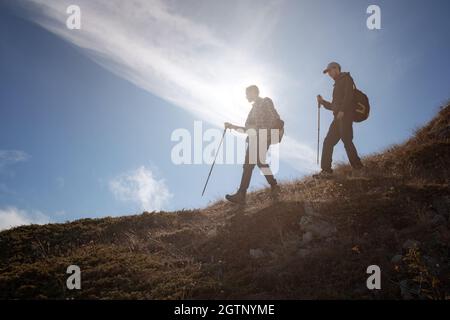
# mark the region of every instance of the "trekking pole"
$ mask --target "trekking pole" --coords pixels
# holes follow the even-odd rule
[[[223,141],[227,128],[225,128],[223,132],[223,134],[219,144],[219,146],[215,155],[215,157],[210,169],[207,179],[202,192],[202,196],[203,196],[205,191],[210,177],[214,166],[216,161],[216,159]]]
[[[317,141],[317,164],[319,164],[319,152],[320,136],[320,104],[318,101],[318,124]]]

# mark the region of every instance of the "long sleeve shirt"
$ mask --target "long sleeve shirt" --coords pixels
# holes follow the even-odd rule
[[[280,118],[279,114],[276,110],[272,101],[270,98],[258,98],[258,100],[254,102],[249,114],[245,123],[245,129],[271,129],[275,127],[276,123]]]
[[[339,112],[352,112],[353,108],[353,98],[355,87],[354,82],[352,78],[348,72],[342,72],[339,76],[335,81],[333,92],[333,98],[331,103],[323,105],[328,109],[332,110],[335,115]]]

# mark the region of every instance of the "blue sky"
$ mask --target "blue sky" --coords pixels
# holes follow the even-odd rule
[[[326,99],[331,97],[332,81],[320,72],[332,59],[340,62],[344,70],[350,71],[358,87],[369,95],[373,110],[369,121],[355,125],[355,142],[361,154],[366,155],[403,141],[419,126],[429,120],[450,96],[449,22],[446,16],[450,8],[448,1],[186,1],[30,1],[2,1],[0,12],[0,228],[19,224],[138,213],[144,210],[171,210],[204,206],[237,188],[241,173],[240,164],[216,166],[205,197],[199,197],[210,165],[176,165],[171,161],[172,132],[180,127],[193,131],[194,121],[203,121],[203,128],[219,128],[224,121],[243,122],[250,107],[245,100],[244,89],[249,84],[258,84],[263,94],[272,98],[286,123],[286,137],[281,146],[279,178],[285,180],[296,179],[315,170],[316,109],[315,96],[320,92]],[[68,4],[79,4],[82,14],[82,30],[68,30],[65,25]],[[366,28],[367,8],[371,3],[381,7],[381,31]],[[329,113],[322,112],[322,138],[332,117]],[[255,170],[252,188],[264,187],[264,179]],[[347,161],[340,143],[336,148],[335,161]]]

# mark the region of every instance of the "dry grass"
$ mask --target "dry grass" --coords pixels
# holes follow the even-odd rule
[[[318,181],[308,177],[282,185],[283,193],[278,203],[272,203],[265,188],[250,194],[247,207],[240,208],[220,200],[203,210],[182,211],[170,213],[156,212],[118,218],[86,219],[64,224],[22,227],[0,233],[0,298],[76,299],[119,299],[276,298],[297,299],[302,298],[399,299],[411,292],[410,298],[444,299],[450,296],[449,235],[449,165],[450,109],[449,105],[440,111],[439,115],[407,142],[363,159],[368,171],[363,177],[352,177],[348,165],[339,165],[335,179]],[[69,264],[78,264],[82,271],[82,291],[68,291],[65,287],[66,269]],[[366,289],[366,267],[372,264],[380,265],[382,272],[382,290],[374,292]],[[415,250],[406,251],[401,247],[408,238],[421,242]],[[390,258],[401,253],[402,260],[392,263]]]

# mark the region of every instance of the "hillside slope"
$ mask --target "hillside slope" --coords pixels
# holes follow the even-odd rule
[[[276,298],[297,299],[326,298],[375,299],[450,298],[449,170],[450,106],[446,105],[430,123],[421,129],[407,142],[363,159],[368,169],[363,177],[352,177],[348,165],[339,166],[336,179],[316,181],[309,177],[282,185],[283,195],[278,203],[272,203],[267,196],[267,189],[250,194],[247,207],[242,208],[220,201],[203,210],[149,213],[116,218],[86,219],[64,224],[52,224],[41,226],[24,226],[0,233],[0,298],[119,299]],[[82,273],[82,290],[66,290],[66,267],[72,264],[80,266]],[[366,286],[366,268],[373,264],[380,266],[382,274],[382,289],[370,291]]]

